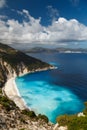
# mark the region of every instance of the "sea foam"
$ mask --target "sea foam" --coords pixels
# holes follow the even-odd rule
[[[63,86],[56,85],[51,82],[50,81],[49,77],[47,78],[43,76],[47,76],[46,73],[47,72],[40,72],[38,73],[29,74],[29,75],[16,78],[16,82],[20,93],[22,97],[25,101],[27,106],[28,106],[32,109],[31,110],[35,111],[36,114],[43,114],[47,116],[51,122],[56,122],[56,118],[58,115],[65,114],[72,114],[78,112],[82,109],[83,106],[81,100],[72,92],[65,87]]]

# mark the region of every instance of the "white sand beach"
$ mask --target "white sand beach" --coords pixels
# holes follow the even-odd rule
[[[18,107],[22,110],[26,108],[27,108],[27,107],[24,101],[21,97],[18,90],[15,82],[15,78],[12,78],[8,80],[5,85],[4,89],[5,93],[7,96],[8,98],[9,96],[9,99],[13,100]]]
[[[27,107],[26,103],[24,101],[21,97],[19,93],[18,89],[15,82],[15,76],[9,79],[8,80],[5,85],[3,89],[8,98],[15,102],[16,105],[22,110],[28,108],[29,109],[31,108]],[[41,69],[40,68],[35,71],[29,71],[31,72],[27,71],[29,72],[24,72],[22,75],[20,72],[20,76],[21,76],[27,73],[33,73],[39,71],[45,71],[49,69],[57,69],[55,68],[57,67],[53,66],[49,68],[45,68]]]

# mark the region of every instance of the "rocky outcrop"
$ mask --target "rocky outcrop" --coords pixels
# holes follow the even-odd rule
[[[1,86],[9,79],[13,77],[20,76],[23,74],[25,74],[29,72],[29,71],[23,63],[19,63],[16,67],[16,71],[13,67],[12,69],[12,66],[5,61],[4,62],[1,58],[0,63],[0,71],[1,75],[0,80],[0,86]]]
[[[13,78],[11,77],[22,76],[20,75],[25,74],[29,72],[28,68],[25,68],[27,67],[23,64],[25,63],[20,62],[22,63],[19,63],[16,67],[16,71],[14,68],[13,69],[11,65],[4,61],[0,60],[1,69],[3,73],[4,76],[8,79]]]
[[[53,129],[53,125],[49,123],[48,124],[42,120],[38,119],[38,120],[27,117],[29,116],[24,115],[19,111],[21,110],[15,109],[17,110],[12,110],[8,112],[5,110],[1,108],[1,105],[0,108],[0,130],[18,130],[22,129],[27,130],[51,130]]]
[[[54,125],[53,124],[48,122],[48,119],[44,116],[38,115],[40,116],[36,116],[34,112],[27,110],[27,109],[22,111],[22,110],[19,109],[15,104],[15,103],[10,100],[6,97],[3,96],[3,93],[2,95],[0,90],[0,130],[53,130]]]

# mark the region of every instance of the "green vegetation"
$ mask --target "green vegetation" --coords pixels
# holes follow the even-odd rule
[[[60,125],[64,126],[68,126],[68,130],[86,130],[87,128],[87,116],[84,117],[80,116],[82,117],[78,117],[75,115],[70,115],[72,116],[66,115],[62,116],[60,116],[57,120],[59,124]]]
[[[42,120],[46,122],[47,124],[49,122],[48,118],[44,115],[39,114],[37,117],[36,114],[32,111],[30,111],[26,109],[27,110],[22,110],[22,114],[29,116],[31,118],[41,119]]]
[[[27,110],[23,110],[22,113],[23,114],[28,116],[32,118],[35,118],[36,116],[36,114],[32,111]]]
[[[17,108],[14,102],[8,99],[7,97],[0,95],[0,104],[8,111],[12,110],[16,108]]]
[[[47,116],[39,114],[38,117],[38,119],[44,120],[47,124],[49,122],[49,118],[48,120]]]
[[[12,53],[2,53],[2,59],[8,63],[8,64],[12,66],[12,69],[13,67],[16,71],[18,63],[19,64],[21,68],[22,65],[21,62],[24,63],[26,67],[30,70],[34,70],[40,67],[41,68],[48,66],[48,64],[44,63],[39,60],[36,60],[36,59],[26,55],[23,53],[19,51],[18,51],[14,53],[10,52]]]
[[[27,55],[20,51],[14,49],[6,45],[0,43],[0,58],[2,58],[2,61],[5,61],[9,64],[15,69],[17,69],[17,65],[20,63],[22,66],[21,62],[24,63],[27,68],[29,68],[29,70],[33,70],[34,68],[34,70],[40,67],[40,68],[47,67],[50,65],[46,63],[34,58]]]
[[[57,118],[57,122],[58,122],[60,126],[68,126],[68,130],[87,130],[87,101],[85,104],[86,107],[84,111],[82,112],[86,115],[85,116],[81,116],[79,117],[76,115],[64,115],[60,116]]]

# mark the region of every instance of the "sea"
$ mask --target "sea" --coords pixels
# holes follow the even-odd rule
[[[44,53],[31,53],[27,54],[29,55],[51,64],[57,67],[57,69],[50,70],[38,72],[33,73],[22,76],[15,79],[17,86],[18,89],[21,96],[24,100],[27,106],[37,114],[42,114],[47,116],[51,122],[56,123],[56,120],[58,116],[65,114],[70,114],[68,115],[75,114],[81,112],[84,108],[84,102],[87,101],[87,54],[79,53],[55,53],[57,52],[52,53],[48,53],[42,52]]]

